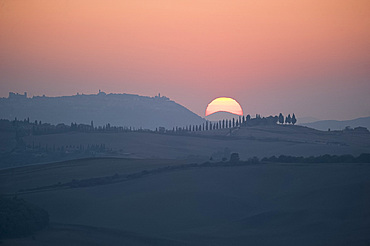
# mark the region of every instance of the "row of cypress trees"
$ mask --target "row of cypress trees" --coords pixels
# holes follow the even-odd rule
[[[254,119],[250,115],[244,116],[239,116],[239,118],[225,119],[217,121],[206,121],[205,123],[197,125],[190,125],[183,127],[173,127],[172,132],[191,132],[204,131],[230,128],[247,126],[266,125],[273,125],[278,123],[283,124],[290,124],[295,125],[297,121],[295,114],[292,115],[288,114],[285,118],[281,112],[278,116],[274,116],[262,117],[258,113]]]

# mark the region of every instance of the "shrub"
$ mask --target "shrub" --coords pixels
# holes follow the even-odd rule
[[[239,159],[239,154],[237,153],[232,153],[230,156],[230,163],[235,163],[239,162],[240,158]]]
[[[31,235],[45,227],[49,222],[49,214],[44,210],[32,204],[28,203],[22,199],[14,198],[11,199],[0,196],[0,238],[12,238],[23,237]]]

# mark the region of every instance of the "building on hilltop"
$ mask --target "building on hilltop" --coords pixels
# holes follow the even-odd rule
[[[165,96],[161,96],[159,92],[158,95],[157,95],[153,98],[163,100],[165,101],[170,100],[169,98]]]
[[[99,89],[99,93],[96,95],[105,96],[106,96],[106,93],[102,91]]]
[[[11,92],[9,92],[9,97],[7,98],[12,99],[26,99],[27,97],[27,92],[24,92],[24,94],[15,93]]]

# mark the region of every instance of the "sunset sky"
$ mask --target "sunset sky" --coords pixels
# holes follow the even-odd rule
[[[150,96],[160,93],[183,105],[203,117],[206,107],[214,98],[223,96],[235,98],[241,105],[245,114],[262,114],[295,113],[297,117],[310,116],[322,119],[348,119],[370,115],[370,2],[366,0],[294,0],[290,1],[266,0],[251,1],[245,0],[226,1],[208,0],[75,0],[71,1],[43,0],[0,0],[0,97],[7,97],[9,91],[22,93],[26,91],[30,96],[41,95],[53,96],[97,93],[99,89],[109,93],[129,93]]]

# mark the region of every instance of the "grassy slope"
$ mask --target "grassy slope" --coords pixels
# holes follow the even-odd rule
[[[22,195],[26,199],[48,210],[51,216],[51,221],[66,224],[76,224],[113,229],[154,238],[170,239],[196,245],[243,245],[247,244],[256,245],[366,245],[370,239],[367,233],[370,228],[370,196],[370,180],[370,165],[358,164],[262,164],[238,167],[217,167],[197,168],[150,175],[137,179],[115,184],[65,190],[53,191]],[[75,163],[71,169],[64,168],[22,172],[24,181],[22,186],[33,186],[36,179],[55,174],[57,169],[70,179],[72,174],[87,175],[86,173],[96,174],[94,170],[101,172],[102,166],[107,164],[104,160],[96,160],[91,164],[79,165]],[[158,162],[149,160],[136,165],[156,166]],[[111,172],[125,172],[125,168],[118,170],[119,166],[112,165]],[[88,237],[76,229],[75,233],[87,242]],[[132,159],[120,163],[129,166]],[[12,175],[18,176],[17,172],[23,169],[17,169]],[[112,237],[112,244],[118,238]],[[70,174],[62,170],[71,170]]]
[[[26,137],[24,141],[32,146],[32,143],[51,146],[72,145],[105,144],[107,148],[112,148],[118,155],[136,158],[140,158],[191,159],[190,156],[198,156],[197,161],[205,161],[213,154],[218,151],[223,152],[225,148],[229,148],[233,152],[239,152],[242,159],[244,159],[255,156],[262,157],[285,154],[286,155],[301,155],[305,156],[327,154],[350,154],[357,155],[364,152],[370,152],[370,138],[368,134],[358,134],[327,132],[321,132],[316,130],[298,126],[270,126],[250,127],[232,130],[226,129],[209,131],[192,134],[189,136],[178,136],[148,133],[73,133]]]
[[[64,183],[76,179],[82,179],[106,176],[110,176],[116,174],[125,174],[138,172],[142,170],[155,168],[183,163],[183,161],[177,160],[150,160],[109,158],[89,158],[91,159],[86,159],[67,161],[48,164],[42,164],[26,166],[11,169],[1,170],[0,173],[0,193],[7,192],[16,192],[22,189],[50,185],[60,182]]]
[[[28,246],[50,245],[55,246],[78,246],[105,245],[103,246],[112,245],[148,246],[152,245],[171,246],[180,246],[185,244],[169,239],[153,237],[119,230],[87,226],[79,225],[57,224],[51,224],[48,228],[42,231],[32,238],[10,239],[4,241],[2,245],[7,246],[7,245]]]

